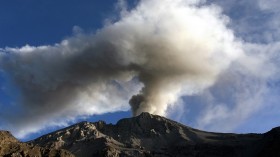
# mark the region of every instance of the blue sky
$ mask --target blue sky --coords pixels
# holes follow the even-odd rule
[[[116,0],[96,1],[86,0],[82,2],[76,0],[64,1],[60,1],[28,0],[26,1],[16,0],[10,1],[1,1],[1,9],[0,17],[1,21],[0,30],[0,48],[11,47],[21,47],[27,44],[36,46],[43,45],[51,45],[59,42],[65,38],[73,35],[73,33],[75,26],[81,27],[85,32],[94,32],[103,26],[106,18],[115,16],[115,10]],[[17,97],[17,89],[12,84],[3,72],[0,76],[1,87],[8,89],[4,91],[0,90],[1,108],[7,108],[10,110],[16,110],[8,105],[7,104],[13,103]],[[88,118],[87,119],[81,118],[75,121],[81,121],[85,120],[94,121],[103,120],[109,123],[116,123],[119,119],[132,116],[129,110],[125,112],[110,113],[102,115],[95,115]],[[58,127],[51,127],[27,137],[26,139],[31,139],[42,134],[47,133],[51,130],[56,130]]]
[[[110,84],[104,84],[104,99],[98,95],[99,101],[80,101],[77,97],[77,104],[63,105],[55,111],[51,109],[59,105],[54,103],[67,102],[66,98],[60,101],[52,101],[54,106],[50,105],[49,114],[39,115],[44,109],[40,109],[36,110],[28,111],[33,106],[26,104],[37,100],[28,97],[37,93],[32,93],[33,88],[26,87],[31,82],[20,83],[18,76],[24,77],[28,73],[39,77],[49,77],[37,71],[50,72],[50,80],[54,78],[65,79],[56,74],[56,68],[52,72],[48,71],[49,64],[53,63],[43,59],[41,68],[40,57],[49,57],[45,55],[36,58],[37,54],[45,51],[52,55],[59,52],[66,45],[73,49],[82,47],[87,43],[106,40],[126,40],[125,31],[134,31],[130,27],[126,27],[126,22],[134,18],[134,14],[138,16],[159,15],[151,18],[160,21],[155,24],[160,33],[161,26],[165,26],[163,30],[168,30],[163,36],[169,33],[169,24],[164,21],[165,15],[179,15],[167,9],[163,13],[156,9],[160,2],[156,0],[149,1],[143,0],[138,3],[113,0],[99,1],[86,0],[82,1],[74,0],[65,1],[43,0],[12,0],[0,2],[0,51],[3,55],[1,59],[5,66],[0,70],[0,129],[11,130],[15,135],[23,140],[29,140],[51,131],[85,120],[92,121],[104,120],[109,123],[113,123],[122,118],[126,118],[132,115],[128,102],[131,95],[137,94],[142,87],[141,76],[133,75],[132,79],[126,82],[121,79],[110,80]],[[220,62],[212,73],[206,73],[214,77],[197,76],[202,82],[190,80],[178,85],[184,88],[158,88],[158,90],[169,90],[177,100],[167,99],[171,103],[164,106],[156,106],[156,111],[148,107],[141,110],[163,115],[189,126],[211,131],[246,133],[247,132],[266,132],[272,128],[280,125],[279,86],[280,78],[278,72],[280,44],[280,23],[276,20],[280,18],[280,12],[278,8],[280,4],[277,0],[232,0],[226,1],[218,0],[198,1],[177,0],[173,3],[185,5],[182,11],[188,11],[192,5],[195,11],[193,17],[183,14],[177,19],[192,19],[189,29],[194,29],[193,25],[199,24],[197,32],[205,32],[205,37],[199,33],[190,34],[190,40],[205,42],[210,40],[207,37],[208,30],[203,21],[210,19],[220,24],[208,24],[212,26],[218,26],[212,31],[222,32],[227,35],[216,36],[222,39],[225,45],[229,43],[234,44],[244,53],[236,58],[231,56],[224,57],[224,53],[219,57],[213,56],[216,62]],[[216,51],[237,51],[232,47],[224,47],[216,43],[213,38],[213,47],[218,47]],[[24,62],[25,52],[32,52],[30,63]],[[148,25],[137,29],[145,34],[149,27],[149,21],[144,21]],[[45,83],[44,89],[52,88],[53,84],[44,82],[38,79],[39,83]],[[84,105],[85,109],[78,110],[81,102],[92,103]],[[163,7],[173,1],[165,0],[159,5]],[[22,65],[34,67],[31,71],[25,70]],[[205,16],[202,7],[206,8],[205,12],[210,11],[210,16]],[[124,34],[117,32],[112,32],[116,29],[124,30]],[[31,129],[23,127],[24,119],[28,125]],[[71,94],[79,95],[75,88]],[[160,92],[168,98],[170,93]],[[33,64],[32,58],[40,61]],[[185,58],[193,58],[186,53]],[[196,12],[203,14],[202,16],[197,16]],[[92,93],[97,92],[92,89],[88,89]],[[39,100],[45,100],[41,94]],[[207,65],[199,65],[197,69]],[[173,42],[178,40],[170,37]],[[172,81],[169,85],[176,86]],[[161,73],[159,77],[166,77]],[[29,94],[22,94],[25,90]],[[87,97],[80,97],[84,99],[91,99]],[[4,54],[13,54],[8,57]],[[110,106],[111,103],[119,104]],[[202,19],[202,23],[196,22]],[[182,26],[188,25],[182,22]],[[18,56],[18,52],[24,54]],[[57,66],[61,64],[53,62]],[[84,76],[82,80],[88,80]],[[84,89],[84,86],[77,89]],[[117,46],[113,48],[121,48]]]
[[[102,26],[105,19],[113,14],[115,0],[110,0],[97,2],[88,0],[81,2],[76,0],[64,1],[47,1],[41,0],[37,1],[31,0],[24,1],[17,0],[5,1],[1,2],[1,35],[2,37],[0,42],[2,47],[20,47],[27,44],[32,45],[44,45],[56,43],[67,37],[72,35],[74,25],[82,28],[86,31],[94,31]]]

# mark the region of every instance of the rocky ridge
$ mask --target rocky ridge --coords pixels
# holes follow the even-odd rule
[[[3,157],[49,157],[74,157],[74,155],[66,150],[60,149],[45,148],[33,145],[34,144],[23,143],[19,141],[13,136],[12,136],[10,132],[6,131],[0,131],[0,156]]]
[[[21,143],[8,132],[0,131],[0,156],[44,156],[67,156],[71,157],[74,155],[78,157],[142,157],[264,157],[262,156],[276,157],[280,157],[280,127],[275,128],[264,134],[244,134],[222,133],[206,132],[189,127],[163,117],[147,113],[143,113],[136,117],[128,118],[118,121],[115,125],[111,124],[107,124],[103,121],[93,122],[81,122],[63,129],[47,134],[29,142],[25,143]]]
[[[204,157],[238,157],[263,156],[267,154],[274,156],[280,152],[279,147],[280,135],[279,128],[276,128],[265,134],[242,134],[220,133],[206,132],[191,128],[163,117],[147,113],[143,113],[136,117],[128,118],[120,120],[115,125],[106,123],[102,121],[93,123],[89,122],[82,122],[58,131],[51,133],[29,142],[30,143],[53,149],[65,149],[80,157],[103,156],[113,157],[126,156],[144,156],[167,157],[175,156]]]

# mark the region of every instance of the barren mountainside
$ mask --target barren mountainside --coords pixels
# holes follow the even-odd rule
[[[23,143],[19,141],[14,137],[7,131],[0,131],[0,156],[3,157],[46,157],[44,156],[53,157],[74,157],[74,155],[69,152],[65,150],[59,149],[45,148],[33,145],[34,144]]]
[[[54,132],[40,137],[26,143],[20,143],[10,135],[5,141],[11,141],[11,143],[17,143],[24,146],[23,151],[35,148],[41,150],[56,151],[56,156],[71,156],[70,152],[78,157],[93,157],[97,156],[116,157],[132,157],[136,156],[157,157],[182,157],[186,156],[193,157],[264,157],[262,156],[276,157],[280,157],[280,128],[275,128],[264,134],[245,134],[215,133],[202,131],[188,127],[176,122],[157,115],[152,115],[148,113],[143,113],[136,117],[119,120],[116,125],[108,124],[102,121],[96,122],[82,122]],[[1,143],[0,151],[3,155],[3,143]],[[41,156],[51,156],[50,152]],[[3,141],[2,134],[0,140]],[[26,156],[23,152],[21,156]]]

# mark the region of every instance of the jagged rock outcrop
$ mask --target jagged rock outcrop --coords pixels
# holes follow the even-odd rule
[[[181,157],[185,156],[192,157],[243,157],[268,156],[273,157],[279,156],[280,148],[280,135],[279,128],[272,129],[270,132],[263,134],[240,134],[218,133],[208,132],[202,131],[188,127],[176,122],[157,115],[152,115],[148,113],[143,113],[136,117],[124,119],[120,120],[116,125],[108,124],[102,121],[93,123],[89,122],[82,122],[49,134],[43,136],[28,143],[51,149],[60,149],[62,148],[68,150],[79,157],[105,156],[108,157],[133,157],[137,156],[144,157]]]
[[[74,155],[78,157],[168,157],[265,157],[280,157],[280,127],[274,129],[264,134],[240,134],[222,133],[206,132],[188,127],[176,122],[157,115],[152,115],[148,113],[143,113],[137,117],[122,119],[116,124],[107,124],[103,121],[95,122],[82,122],[40,137],[26,143],[22,143],[15,138],[7,131],[0,131],[0,157],[73,157]]]
[[[0,131],[0,156],[3,157],[74,157],[74,155],[67,151],[66,150],[58,149],[43,148],[32,144],[22,143],[10,134],[10,132],[6,131]]]

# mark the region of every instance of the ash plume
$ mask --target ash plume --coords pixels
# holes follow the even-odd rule
[[[216,81],[218,76],[237,58],[242,54],[240,44],[235,38],[233,32],[227,27],[228,18],[222,14],[219,7],[213,5],[209,6],[198,1],[178,0],[141,0],[134,9],[121,8],[119,20],[108,23],[93,34],[78,34],[55,45],[37,46],[26,46],[19,48],[6,48],[1,50],[0,64],[2,69],[14,83],[19,90],[20,101],[18,106],[22,109],[17,116],[6,114],[4,121],[21,130],[18,136],[33,132],[41,128],[45,125],[55,125],[63,122],[63,118],[71,118],[79,116],[105,113],[128,109],[130,103],[133,115],[137,115],[144,111],[165,116],[168,107],[174,105],[181,96],[198,93],[209,87]]]

